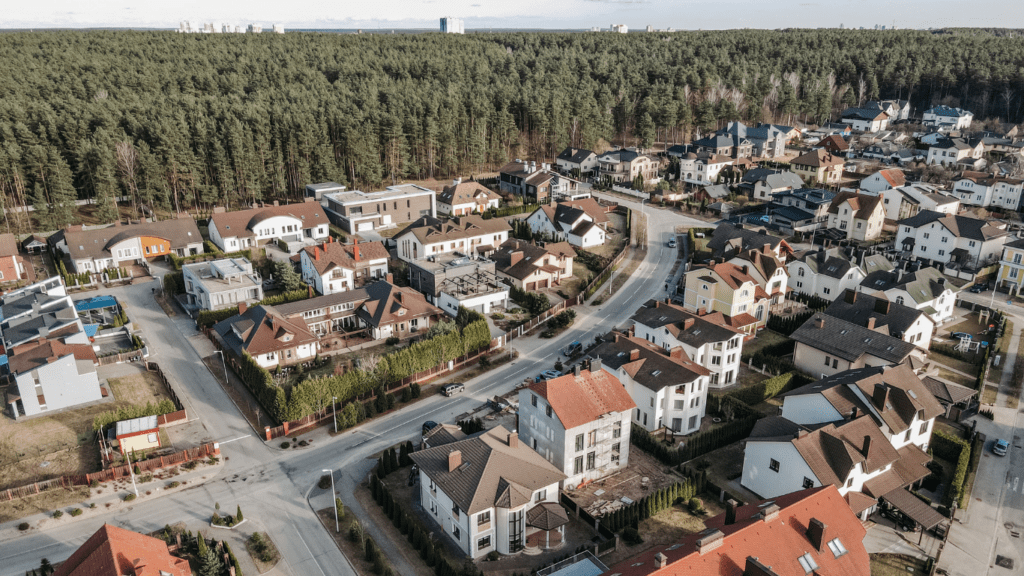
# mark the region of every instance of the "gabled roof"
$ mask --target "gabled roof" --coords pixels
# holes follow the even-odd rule
[[[171,249],[183,248],[191,244],[201,244],[203,240],[195,221],[190,217],[180,218],[126,225],[117,225],[100,229],[84,230],[67,230],[63,232],[70,256],[73,260],[89,258],[108,258],[112,255],[109,250],[114,245],[127,239],[144,236],[156,237],[167,240]]]
[[[595,155],[591,150],[567,147],[557,156],[557,160],[563,160],[575,163],[580,163]]]
[[[254,236],[254,229],[259,223],[271,218],[279,216],[290,216],[301,221],[302,228],[308,228],[322,224],[328,224],[328,219],[320,203],[310,201],[301,203],[273,206],[265,206],[237,211],[216,213],[212,215],[211,221],[216,227],[222,237],[247,237]]]
[[[637,406],[616,377],[603,369],[596,372],[582,370],[579,375],[571,373],[549,380],[545,380],[527,385],[528,389],[545,399],[549,404],[566,431],[597,420],[606,414],[628,412]]]
[[[845,151],[849,149],[849,144],[841,136],[833,134],[826,137],[819,141],[817,145],[822,147],[827,148],[840,152]]]
[[[305,323],[300,319],[291,319],[284,316],[270,306],[261,305],[249,308],[242,314],[228,318],[216,324],[214,329],[236,353],[247,352],[251,357],[316,342],[318,338],[309,331]]]
[[[977,390],[929,376],[922,379],[922,383],[940,403],[955,404],[968,400],[977,394]]]
[[[736,508],[734,524],[726,524],[726,513],[706,520],[707,530],[686,536],[668,546],[657,546],[611,567],[608,573],[623,576],[738,576],[745,573],[779,576],[806,576],[807,572],[801,565],[798,559],[807,555],[817,566],[815,574],[834,576],[867,576],[870,572],[870,561],[863,543],[866,530],[834,486],[822,486],[792,493],[770,500],[758,501]],[[813,518],[825,525],[824,543],[818,549],[807,534]],[[847,552],[836,556],[826,544],[837,537]],[[664,555],[667,566],[658,569],[655,556]],[[699,551],[698,544],[702,539],[705,543],[704,554]],[[716,544],[719,531],[722,543]]]
[[[958,176],[957,180],[968,180],[974,183],[989,187],[999,183],[1004,183],[1013,186],[1020,186],[1024,181],[1018,178],[1014,178],[982,172],[972,171],[964,171]]]
[[[844,164],[844,159],[822,149],[817,149],[806,153],[792,160],[790,164],[800,166],[806,166],[814,168],[823,167],[830,167]]]
[[[549,256],[559,259],[566,257],[572,258],[576,255],[575,251],[567,242],[547,243],[542,247],[527,241],[515,239],[509,239],[502,243],[499,247],[489,258],[495,262],[495,269],[505,275],[521,280],[528,277],[541,267],[545,256]]]
[[[438,203],[446,204],[451,206],[471,203],[475,203],[481,206],[486,206],[488,201],[496,200],[500,200],[500,196],[477,182],[469,181],[471,182],[462,182],[458,184],[445,187],[442,192],[438,194],[436,199]]]
[[[877,471],[899,460],[899,454],[881,431],[870,415],[863,415],[856,419],[842,423],[838,426],[831,424],[797,438],[793,438],[791,442],[817,478],[823,484],[831,484],[838,488],[844,486],[855,465],[861,464],[866,474]],[[866,443],[865,438],[870,438],[870,442]]]
[[[860,108],[848,108],[842,112],[841,117],[863,120],[882,120],[888,118],[888,115],[880,109]]]
[[[956,292],[953,285],[947,282],[945,276],[934,267],[926,267],[917,271],[903,274],[901,279],[898,271],[879,271],[868,274],[861,283],[864,288],[879,291],[888,291],[894,289],[906,291],[917,304],[929,302],[940,296],[947,290],[952,290]]]
[[[54,576],[161,576],[166,573],[171,576],[191,576],[192,572],[187,560],[171,556],[166,543],[161,540],[108,524],[104,524],[66,561],[54,572]]]
[[[93,363],[99,362],[91,344],[66,344],[59,340],[44,338],[34,343],[15,347],[8,359],[10,371],[15,374],[21,374],[38,368],[58,359],[73,355],[76,360],[83,360]]]
[[[698,348],[706,344],[728,341],[743,332],[726,324],[721,316],[699,315],[673,303],[668,303],[657,300],[648,300],[631,318],[632,322],[654,329],[663,329],[670,333],[677,340],[694,348]]]
[[[676,348],[673,355],[647,341],[634,337],[617,333],[613,333],[603,337],[604,341],[591,351],[591,356],[601,359],[603,365],[614,371],[622,369],[637,383],[656,392],[666,387],[692,382],[703,376],[711,374],[708,370],[692,361],[682,353],[682,348]]]
[[[713,272],[717,277],[722,279],[731,289],[736,289],[748,282],[758,286],[756,279],[747,272],[743,270],[744,266],[727,262],[693,266],[687,274],[698,274],[702,273]]]
[[[793,189],[802,188],[804,184],[801,178],[793,172],[787,170],[783,170],[762,168],[752,168],[745,173],[741,181],[741,186],[746,185],[748,187],[758,182],[763,182],[773,190],[778,189],[789,188]]]
[[[797,342],[851,362],[858,360],[863,355],[868,354],[894,364],[901,363],[916,350],[915,346],[901,340],[819,312],[814,315],[792,334],[791,338]]]
[[[517,439],[514,447],[509,445],[509,432],[500,425],[480,435],[415,452],[409,455],[424,474],[429,478],[465,513],[472,514],[494,507],[512,508],[528,503],[534,491],[564,480],[566,476],[536,452]],[[455,470],[449,471],[449,456],[454,451],[461,452],[461,463]]]
[[[935,222],[939,223],[949,230],[954,236],[981,241],[989,240],[1007,235],[1006,230],[991,225],[985,220],[958,215],[954,215],[928,210],[922,210],[917,215],[899,221],[898,225],[914,228],[919,228]]]
[[[400,287],[383,280],[364,286],[369,298],[355,311],[360,319],[376,328],[412,319],[440,315],[443,311],[427,302],[423,294],[411,288],[405,287]]]
[[[18,243],[14,234],[8,233],[2,233],[0,236],[0,257],[12,256],[18,254]]]
[[[429,216],[423,216],[413,222],[394,237],[399,238],[411,232],[422,244],[432,244],[457,240],[462,240],[483,235],[510,231],[512,227],[502,218],[484,219],[480,216],[473,215],[452,218],[446,221]]]
[[[896,168],[882,169],[876,174],[882,177],[890,186],[894,188],[902,186],[906,184],[906,180],[905,173],[901,170]]]
[[[739,260],[744,263],[748,263],[751,269],[758,271],[761,276],[767,280],[771,278],[777,270],[785,267],[781,261],[771,249],[763,246],[742,251],[735,256],[732,260]]]
[[[822,274],[829,277],[838,279],[844,277],[855,265],[848,260],[839,248],[832,248],[826,249],[820,248],[817,250],[809,250],[794,255],[795,260],[802,262],[810,269],[813,274]]]
[[[825,314],[838,318],[866,327],[873,319],[875,331],[884,328],[890,336],[902,339],[905,333],[919,320],[923,318],[927,322],[933,322],[924,312],[902,304],[891,302],[880,293],[877,296],[849,289],[824,310]]]
[[[881,206],[882,197],[852,192],[840,192],[832,201],[828,209],[829,214],[838,214],[840,206],[845,203],[849,203],[856,219],[866,220],[871,218],[877,207]]]
[[[972,113],[960,108],[956,108],[945,105],[939,105],[925,111],[925,114],[933,114],[937,116],[954,117],[973,116]]]
[[[317,273],[321,275],[335,267],[353,270],[367,266],[371,260],[386,260],[390,256],[388,251],[380,241],[351,244],[343,244],[339,242],[324,242],[315,246],[305,246],[302,251],[306,254]]]
[[[784,252],[793,252],[787,242],[783,239],[766,233],[762,230],[750,230],[737,227],[731,224],[720,224],[713,232],[707,246],[716,256],[722,255],[726,250],[737,251],[763,247],[766,243],[774,250],[780,250]]]

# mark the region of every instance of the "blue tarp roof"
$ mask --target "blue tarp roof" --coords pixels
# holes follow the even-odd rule
[[[76,311],[80,312],[117,306],[116,299],[112,296],[99,296],[95,297],[74,302]]]
[[[0,366],[4,366],[8,364],[8,356],[6,355],[0,355]]]
[[[91,338],[95,336],[100,328],[100,324],[84,324],[84,330],[87,336]]]

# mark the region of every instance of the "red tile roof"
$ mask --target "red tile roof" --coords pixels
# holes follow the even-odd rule
[[[578,376],[572,373],[554,379],[532,384],[527,387],[547,401],[566,430],[597,420],[603,415],[613,412],[628,412],[636,407],[630,395],[615,376],[603,369],[595,373],[583,369]]]
[[[175,576],[191,576],[192,572],[187,560],[171,556],[166,545],[162,540],[110,525],[106,523],[88,539],[77,551],[54,572],[54,576],[160,576],[163,572]]]
[[[792,160],[790,165],[807,166],[816,168],[819,167],[829,167],[844,164],[843,158],[839,156],[835,156],[823,149],[817,149],[804,154]]]
[[[304,247],[302,251],[306,252],[318,274],[322,274],[335,266],[351,270],[369,266],[369,262],[375,260],[388,259],[390,255],[387,250],[380,241],[347,245],[336,242],[327,242],[314,246]]]
[[[706,521],[707,531],[687,536],[679,542],[667,547],[658,546],[611,567],[609,573],[625,576],[739,576],[743,574],[748,558],[752,556],[778,576],[807,576],[798,559],[807,553],[818,567],[815,573],[833,576],[870,576],[869,558],[863,543],[866,531],[834,485],[800,491],[771,500],[739,507],[736,511],[736,522],[725,526],[725,513]],[[807,534],[812,518],[825,523],[823,542],[819,551]],[[697,549],[697,540],[708,537],[715,528],[722,532],[721,544],[710,544],[702,555]],[[826,543],[838,537],[847,552],[836,558]],[[760,514],[770,502],[781,509],[776,515],[763,519]],[[654,564],[657,553],[667,558],[667,565],[660,569]]]
[[[97,357],[91,345],[85,344],[66,344],[58,340],[43,339],[15,347],[9,359],[10,370],[17,375],[38,368],[58,359],[72,354],[76,360],[87,360],[97,364]]]
[[[302,229],[309,228],[322,224],[328,224],[328,219],[320,204],[316,202],[302,202],[293,204],[274,206],[266,206],[229,212],[216,213],[212,215],[211,220],[213,224],[218,230],[222,238],[254,236],[253,228],[264,220],[277,216],[290,216],[302,221]]]
[[[884,179],[894,188],[902,186],[906,184],[905,173],[901,170],[892,168],[879,171],[879,175]]]

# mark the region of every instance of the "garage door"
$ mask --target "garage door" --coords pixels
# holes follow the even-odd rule
[[[357,225],[357,232],[372,231],[373,229],[373,222],[362,222]]]
[[[548,279],[544,279],[537,282],[538,288],[544,289],[543,288],[548,288]]]
[[[536,282],[529,282],[527,283],[526,284],[526,291],[532,291],[536,290],[537,284]]]

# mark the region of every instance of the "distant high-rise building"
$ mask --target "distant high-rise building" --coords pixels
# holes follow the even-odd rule
[[[258,34],[262,32],[262,25],[253,23],[248,25],[247,32],[249,33]]]
[[[646,28],[646,32],[650,33],[655,31],[654,27],[651,25],[647,25]]]
[[[456,18],[448,16],[450,17],[442,17],[440,20],[440,30],[442,33],[461,34],[465,34],[464,21],[460,18]]]
[[[600,32],[601,30],[601,28],[596,26],[590,29],[591,32]]]
[[[628,33],[628,26],[624,24],[612,24],[610,28],[612,32],[620,33],[624,34]]]
[[[273,32],[279,34],[284,34],[284,29],[283,25],[279,24],[274,24],[273,27]]]

